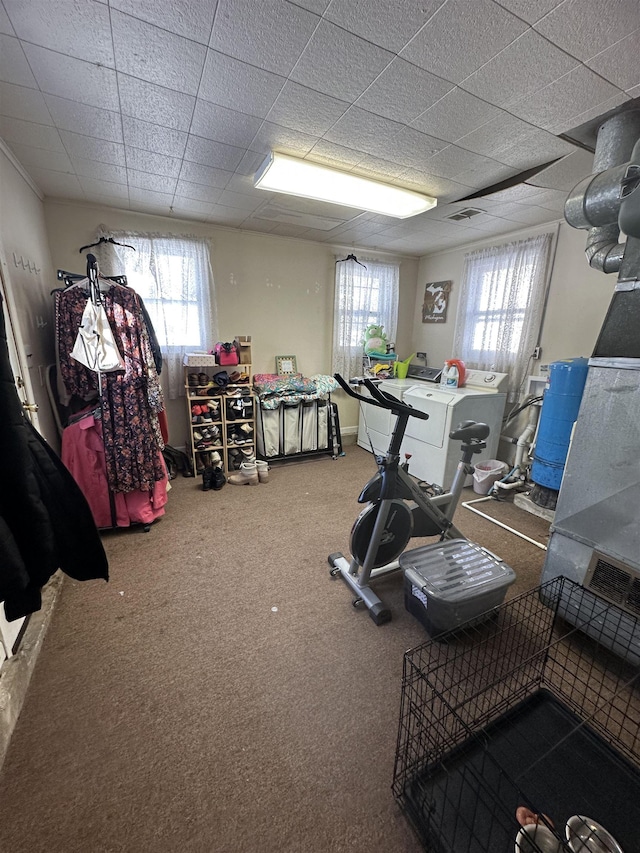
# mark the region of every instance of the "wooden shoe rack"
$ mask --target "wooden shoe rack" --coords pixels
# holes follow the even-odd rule
[[[221,458],[221,466],[226,476],[234,470],[230,462],[230,451],[248,451],[255,455],[255,400],[251,359],[251,336],[235,336],[240,352],[240,364],[232,366],[221,366],[216,364],[214,355],[200,353],[188,353],[184,359],[185,390],[189,429],[186,444],[186,452],[191,454],[194,471],[197,475],[209,452],[217,451]],[[193,406],[207,407],[210,400],[219,404],[211,422],[193,423]],[[223,388],[216,383],[215,376],[225,371],[230,377],[235,373],[240,374],[241,380],[229,383]],[[206,375],[207,381],[196,385],[190,381],[190,374]],[[246,400],[250,404],[243,407],[242,416],[233,405],[235,400]],[[213,434],[209,439],[197,437],[208,433]]]

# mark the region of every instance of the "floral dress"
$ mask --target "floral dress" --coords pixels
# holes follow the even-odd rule
[[[124,361],[124,369],[100,374],[100,388],[97,374],[70,356],[88,297],[87,289],[81,283],[55,293],[56,336],[60,374],[68,393],[87,401],[99,396],[102,413],[102,426],[108,483],[113,492],[148,491],[167,474],[160,451],[164,447],[157,415],[164,407],[160,383],[153,356],[150,335],[145,320],[141,301],[135,291],[123,285],[113,284],[100,296],[116,342]]]

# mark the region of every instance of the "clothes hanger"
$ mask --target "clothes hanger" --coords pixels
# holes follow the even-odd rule
[[[354,254],[348,254],[346,258],[336,260],[336,264],[338,263],[352,260],[361,266],[365,269],[367,269],[367,268],[364,264],[360,262]]]
[[[106,237],[102,236],[104,237],[100,237],[98,241],[88,245],[83,246],[79,249],[79,253],[81,253],[85,250],[99,245],[107,243],[132,249],[136,251],[135,247],[128,244],[124,244],[119,242],[115,240],[111,237]]]

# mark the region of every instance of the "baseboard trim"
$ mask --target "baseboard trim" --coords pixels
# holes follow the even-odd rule
[[[58,571],[42,591],[42,606],[40,610],[31,615],[17,653],[3,663],[0,672],[0,768],[2,767],[19,715],[24,703],[32,674],[48,628],[63,581],[63,575]]]

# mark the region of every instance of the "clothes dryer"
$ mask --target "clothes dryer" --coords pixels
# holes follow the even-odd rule
[[[453,478],[459,459],[459,443],[450,440],[449,435],[462,421],[471,420],[487,423],[491,430],[485,450],[473,458],[475,463],[496,458],[503,419],[508,381],[508,374],[469,369],[464,388],[446,389],[438,385],[417,382],[403,393],[403,402],[429,414],[428,421],[410,417],[400,454],[411,453],[409,472],[421,480],[447,488]],[[466,484],[471,486],[472,480],[470,476]]]

